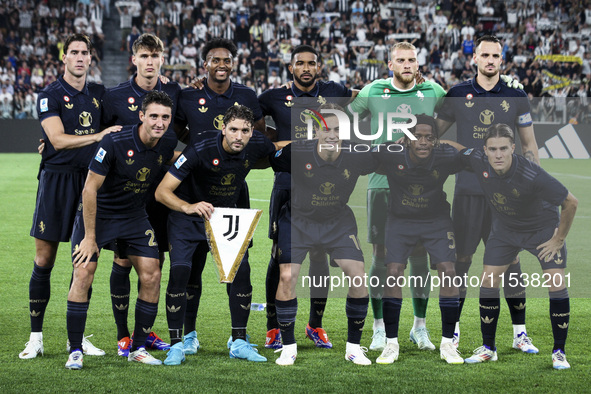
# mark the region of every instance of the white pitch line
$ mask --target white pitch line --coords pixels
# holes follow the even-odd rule
[[[576,174],[562,173],[550,172],[550,174],[554,176],[558,176],[571,177],[581,179],[591,180],[591,176],[578,175]]]

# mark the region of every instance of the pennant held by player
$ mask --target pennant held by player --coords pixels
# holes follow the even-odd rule
[[[232,283],[245,253],[253,236],[261,216],[262,210],[253,209],[221,208],[216,207],[210,220],[205,222],[206,233],[211,253],[213,257],[219,272],[220,283]]]

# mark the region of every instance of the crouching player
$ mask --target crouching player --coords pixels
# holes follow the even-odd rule
[[[468,364],[497,360],[495,341],[496,330],[500,307],[499,292],[501,278],[519,252],[524,249],[537,256],[542,267],[544,278],[549,278],[550,317],[554,340],[552,359],[554,369],[570,369],[564,351],[568,330],[570,311],[569,297],[564,275],[567,261],[565,240],[575,215],[578,201],[562,184],[537,165],[520,156],[514,154],[514,133],[507,124],[495,124],[487,129],[484,139],[484,150],[466,149],[461,156],[466,166],[475,173],[493,213],[493,227],[484,252],[484,267],[480,290],[480,311],[483,345],[474,351],[473,355],[465,360]],[[561,206],[560,216],[556,209]]]
[[[101,247],[117,245],[118,254],[127,256],[135,268],[142,284],[136,304],[135,336],[128,360],[154,365],[163,364],[145,350],[144,346],[157,314],[161,272],[159,267],[158,246],[145,210],[146,193],[157,176],[162,165],[173,161],[174,149],[177,143],[174,133],[166,133],[171,121],[173,102],[165,92],[152,91],[145,96],[139,116],[141,124],[131,126],[124,126],[120,132],[107,135],[100,143],[94,159],[90,162],[88,175],[82,194],[83,205],[76,218],[72,236],[74,273],[67,304],[67,326],[71,352],[65,367],[69,369],[81,369],[83,364],[82,343],[89,302],[87,294],[93,280]]]
[[[442,323],[442,338],[440,348],[440,356],[449,364],[459,364],[464,363],[452,342],[459,305],[459,289],[454,286],[455,268],[455,243],[452,223],[450,217],[450,207],[442,187],[449,175],[459,172],[462,168],[461,160],[456,149],[448,145],[439,145],[434,120],[431,116],[417,115],[417,124],[408,130],[415,136],[416,140],[405,139],[405,149],[394,153],[396,144],[373,148],[380,166],[379,172],[387,175],[390,190],[386,231],[387,249],[386,256],[387,278],[383,301],[383,308],[386,337],[386,346],[376,362],[380,364],[390,364],[397,360],[399,355],[398,333],[402,296],[402,281],[407,259],[417,244],[421,242],[431,257],[431,268],[437,269],[441,284],[439,298]]]
[[[348,332],[345,359],[359,365],[370,365],[371,361],[364,355],[367,349],[361,348],[360,341],[369,303],[367,286],[364,280],[364,262],[357,235],[357,227],[354,215],[347,202],[355,187],[358,177],[375,171],[376,166],[371,153],[356,153],[348,142],[339,140],[339,122],[337,116],[324,113],[325,127],[316,127],[317,139],[294,142],[283,149],[273,160],[274,169],[281,171],[290,172],[292,177],[291,200],[282,207],[278,222],[280,280],[276,296],[277,317],[283,340],[281,355],[275,362],[279,365],[293,365],[297,355],[297,346],[294,333],[297,311],[296,284],[303,261],[310,250],[325,250],[350,280],[346,303],[346,313],[348,321]],[[333,104],[325,104],[319,109],[343,109]]]

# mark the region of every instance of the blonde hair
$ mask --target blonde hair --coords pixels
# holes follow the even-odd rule
[[[405,41],[403,42],[398,42],[392,45],[389,51],[390,58],[392,58],[392,54],[395,50],[399,49],[404,50],[411,50],[415,51],[415,54],[417,52],[417,48],[411,43]]]

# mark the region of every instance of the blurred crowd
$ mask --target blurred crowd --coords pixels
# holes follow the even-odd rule
[[[387,64],[389,46],[398,41],[411,41],[418,49],[418,60],[425,78],[437,82],[446,89],[475,75],[476,69],[471,60],[476,39],[483,34],[494,34],[503,40],[504,72],[521,82],[530,97],[557,97],[553,100],[538,100],[540,108],[534,108],[539,120],[557,121],[543,111],[550,101],[556,109],[569,97],[576,97],[586,107],[591,75],[591,0],[444,0],[440,1],[420,0],[387,1],[383,0],[187,0],[183,1],[133,0],[124,1],[102,0],[3,0],[0,4],[0,74],[2,90],[0,97],[0,116],[4,118],[34,118],[36,93],[62,73],[61,46],[65,37],[73,32],[85,32],[91,37],[95,47],[89,81],[101,82],[101,63],[105,39],[102,21],[112,17],[120,29],[120,51],[129,52],[134,40],[143,32],[156,33],[166,43],[164,74],[183,85],[204,74],[201,48],[212,36],[233,39],[239,50],[232,79],[251,87],[258,93],[281,85],[290,79],[288,68],[291,49],[300,44],[308,44],[320,49],[324,66],[321,77],[359,89],[371,81],[389,76]],[[561,108],[564,117],[570,117],[569,108]],[[128,73],[135,72],[131,63]]]

